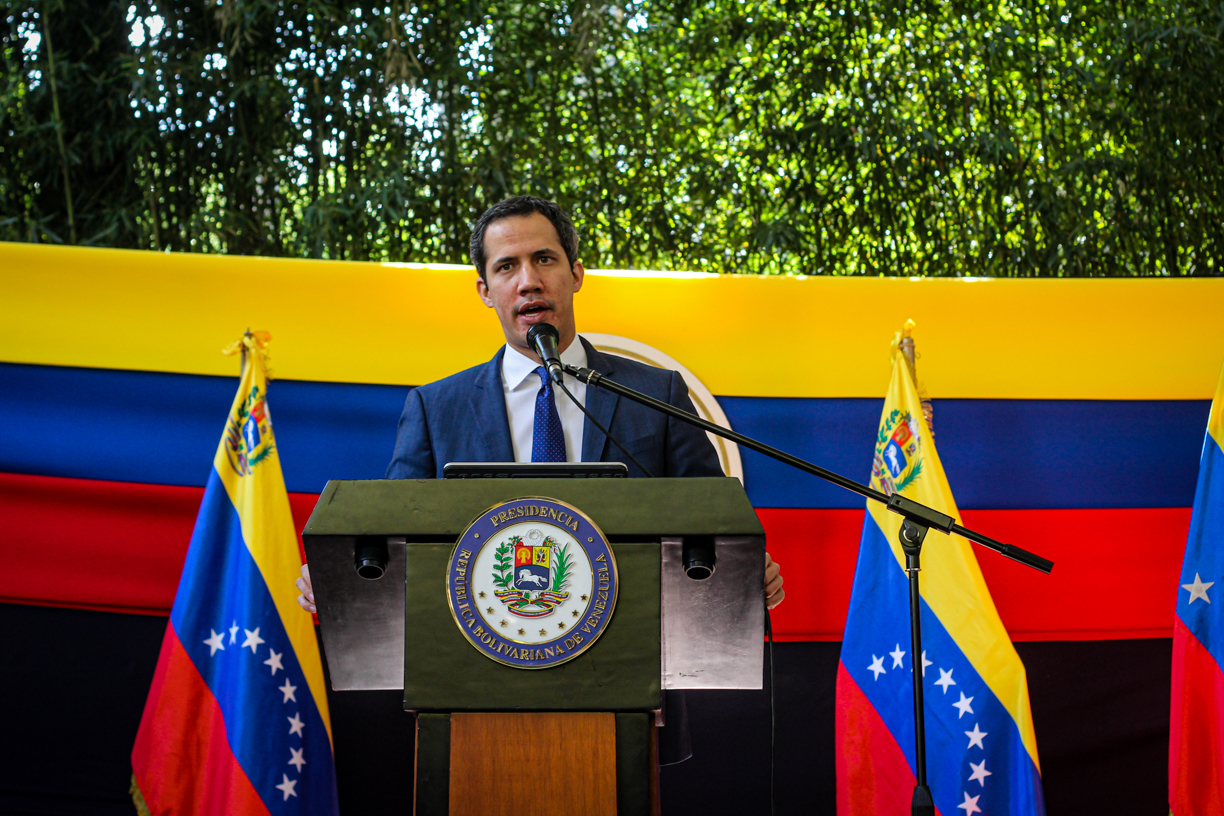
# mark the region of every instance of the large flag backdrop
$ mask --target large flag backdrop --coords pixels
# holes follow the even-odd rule
[[[808,278],[591,272],[576,304],[582,329],[640,339],[679,360],[711,388],[735,429],[846,474],[866,473],[871,463],[861,441],[874,435],[890,366],[878,343],[911,316],[923,325],[921,378],[939,397],[940,447],[966,523],[1000,539],[1030,545],[1060,565],[1051,577],[1018,568],[991,554],[980,561],[1003,620],[1015,641],[1171,637],[1173,581],[1179,572],[1208,408],[1219,364],[1214,331],[1224,307],[1224,279],[1009,280]],[[471,268],[209,256],[0,243],[0,505],[11,546],[0,571],[0,600],[166,615],[204,486],[200,466],[215,450],[215,423],[233,398],[233,368],[215,350],[248,325],[266,326],[277,335],[277,414],[285,479],[299,530],[328,478],[379,478],[385,469],[407,388],[487,360],[502,341],[497,322],[474,298]],[[781,640],[841,640],[864,511],[857,497],[747,451],[743,457],[746,487],[786,573],[788,600],[774,615]],[[1145,560],[1118,558],[1106,530],[1120,528],[1144,544]],[[726,328],[767,319],[770,354]],[[1084,593],[1085,573],[1099,586],[1127,586],[1127,593]],[[235,299],[232,280],[261,281]],[[790,569],[819,553],[820,570]],[[64,555],[53,565],[39,553],[50,545]],[[702,320],[657,319],[698,313]],[[444,338],[424,351],[423,337]]]
[[[1213,332],[1224,309],[1224,279],[1011,280],[800,278],[663,274],[639,276],[591,272],[576,304],[582,329],[640,339],[681,361],[713,391],[735,429],[846,474],[866,473],[871,463],[861,441],[874,435],[890,364],[878,344],[910,316],[923,325],[921,378],[939,397],[940,445],[965,523],[1003,540],[1027,543],[1060,565],[1051,577],[1015,568],[992,555],[980,561],[1004,622],[1015,640],[1060,640],[1172,636],[1172,578],[1179,573],[1207,411],[1219,364]],[[158,614],[168,612],[204,485],[199,464],[213,455],[216,419],[234,395],[231,361],[214,353],[247,325],[265,326],[277,336],[277,414],[285,481],[299,530],[328,478],[381,478],[407,388],[487,360],[502,341],[497,322],[473,295],[471,268],[209,256],[0,243],[0,505],[13,543],[0,576],[0,600]],[[771,551],[787,566],[820,554],[821,570],[786,570],[788,599],[774,617],[781,640],[841,640],[864,511],[855,496],[750,452],[744,452],[745,487],[769,534]],[[746,315],[768,319],[770,355],[727,329]],[[1145,542],[1146,561],[1115,558],[1106,522]],[[1084,593],[1085,570],[1101,585],[1126,585],[1129,593]],[[235,301],[231,281],[258,278],[260,288]],[[39,551],[50,544],[64,554],[52,570]],[[1104,354],[1101,343],[1114,336],[1126,353]],[[700,321],[656,319],[700,311]],[[422,353],[421,337],[446,338]]]
[[[939,813],[1044,814],[1037,750],[1024,668],[1002,624],[969,541],[934,531],[926,537],[921,556],[921,620],[923,655],[911,654],[908,576],[898,535],[903,519],[877,503],[868,502],[838,671],[836,717],[838,812],[843,816],[906,812],[915,782],[915,738],[912,677],[916,667],[923,675],[928,784]],[[890,494],[895,492],[961,520],[905,356],[894,341],[891,379],[875,441],[870,483],[875,489]]]
[[[1169,784],[1170,805],[1175,816],[1219,816],[1224,813],[1224,593],[1224,440],[1224,375],[1223,371],[1211,410],[1204,439],[1192,519],[1180,576],[1173,632],[1173,657]]]
[[[980,563],[1012,640],[1085,640],[1172,636],[1174,582],[1180,571],[1205,423],[1219,364],[1214,331],[1224,307],[1224,280],[922,280],[591,273],[577,301],[581,328],[638,339],[678,359],[710,387],[736,430],[849,475],[865,472],[890,364],[879,343],[911,316],[923,325],[921,380],[939,398],[940,448],[966,524],[1002,540],[1028,544],[1060,565],[1052,576],[1039,575],[988,554]],[[378,478],[385,471],[406,389],[486,360],[503,340],[495,318],[475,299],[471,268],[209,256],[0,243],[0,508],[11,543],[0,578],[1,601],[167,614],[205,484],[200,462],[212,459],[217,421],[235,395],[233,361],[214,352],[251,324],[277,335],[277,425],[289,502],[300,530],[327,478]],[[745,485],[787,574],[787,599],[774,616],[780,640],[841,640],[864,513],[855,496],[748,451],[743,454]],[[747,315],[769,324],[770,355],[729,331]],[[1120,528],[1144,545],[1144,560],[1118,558],[1107,530]],[[1083,592],[1084,573],[1099,586],[1130,586],[1130,592]],[[259,280],[235,300],[233,280]],[[788,569],[819,554],[820,570]],[[48,546],[65,555],[52,564],[40,554]],[[700,312],[701,322],[658,318]]]
[[[330,725],[322,665],[311,617],[297,605],[293,583],[302,561],[282,475],[267,399],[264,335],[248,333],[240,343],[249,358],[212,463],[132,757],[135,788],[150,813],[255,816],[306,814],[334,816],[338,811]]]

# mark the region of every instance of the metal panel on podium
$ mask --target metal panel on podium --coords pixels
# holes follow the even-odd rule
[[[764,532],[739,482],[732,478],[683,479],[487,479],[335,481],[328,483],[303,533],[333,689],[404,689],[404,708],[418,713],[415,813],[518,813],[527,805],[580,813],[649,814],[657,798],[653,724],[660,715],[663,688],[762,688]],[[685,574],[689,566],[712,562],[714,572],[702,581]]]

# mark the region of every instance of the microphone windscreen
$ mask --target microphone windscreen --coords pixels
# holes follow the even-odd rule
[[[541,335],[552,338],[555,342],[559,340],[559,332],[554,326],[548,323],[537,323],[530,328],[527,334],[527,340],[530,347],[535,348]]]

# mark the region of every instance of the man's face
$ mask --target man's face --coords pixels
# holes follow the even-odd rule
[[[527,346],[526,335],[531,326],[545,321],[557,328],[560,336],[559,346],[562,351],[574,340],[576,330],[573,309],[573,296],[582,286],[584,270],[580,262],[569,264],[555,228],[545,215],[533,213],[527,216],[506,218],[494,222],[486,228],[484,239],[487,260],[485,280],[477,279],[477,291],[482,301],[497,312],[507,342],[534,359],[539,357]]]

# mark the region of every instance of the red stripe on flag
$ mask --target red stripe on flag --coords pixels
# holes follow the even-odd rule
[[[901,814],[909,811],[916,779],[900,747],[877,712],[839,661],[836,688],[835,741],[838,816],[875,816],[879,814]]]
[[[1190,520],[1191,508],[1142,508],[1138,509],[979,510],[963,511],[964,524],[996,539],[1028,549],[1056,562],[1053,574],[1045,575],[977,546],[974,551],[1003,621],[1014,641],[1083,640],[1171,637],[1177,586]],[[782,566],[787,599],[772,612],[775,634],[778,640],[842,640],[864,515],[863,510],[757,509],[772,557]]]
[[[782,641],[841,640],[848,610],[864,515],[864,510],[757,509],[757,513],[766,532],[767,550],[781,568],[786,596],[783,603],[770,612],[775,639]]]
[[[976,556],[1003,622],[1015,641],[1130,639],[1135,638],[1166,638],[1172,635],[1178,584],[1191,517],[1191,508],[1140,508],[1136,509],[974,510],[962,512],[965,525],[990,537],[1035,552],[1056,562],[1052,574],[1046,575],[976,546]]]
[[[1173,654],[1170,735],[1169,795],[1170,806],[1175,816],[1224,816],[1224,675],[1212,655],[1185,625],[1181,619],[1175,617],[1173,637]]]
[[[172,625],[168,624],[156,670],[132,754],[133,771],[139,788],[153,815],[192,814],[209,816],[268,816],[268,810],[237,761],[227,741],[225,724],[221,710],[206,683],[180,643]]]
[[[0,557],[0,601],[165,615],[172,604],[203,489],[0,473],[0,506],[5,546]],[[978,548],[979,561],[1001,615],[1014,640],[1085,640],[1171,636],[1177,583],[1190,519],[1190,508],[1017,510],[966,510],[966,524],[996,538],[1036,552],[1057,562],[1049,577]],[[782,565],[788,599],[772,613],[778,640],[841,640],[864,517],[863,510],[815,509],[759,509],[772,556]],[[318,496],[290,493],[289,500],[300,533]],[[1142,551],[1142,558],[1127,554],[1127,547]]]
[[[173,602],[204,488],[126,483],[0,473],[0,517],[3,521],[4,549],[0,562],[0,601],[166,616]],[[299,534],[318,498],[313,494],[288,494]]]

